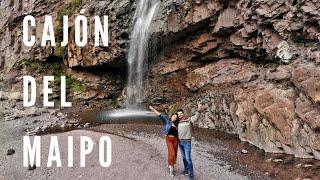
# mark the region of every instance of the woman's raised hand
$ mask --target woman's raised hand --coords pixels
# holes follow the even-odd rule
[[[149,108],[149,109],[158,115],[162,114],[161,113],[157,111],[154,107],[150,105]]]
[[[152,112],[153,111],[155,110],[153,106],[150,105],[149,108]]]

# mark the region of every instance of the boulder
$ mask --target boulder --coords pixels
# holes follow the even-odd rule
[[[317,66],[311,63],[302,63],[300,64],[294,64],[293,67],[294,68],[292,72],[292,81],[296,87],[300,89],[302,91],[310,98],[315,102],[320,102],[320,90],[319,92],[320,87],[320,83],[318,80],[320,77],[320,68]]]
[[[8,99],[12,100],[21,101],[23,100],[22,93],[20,92],[10,92],[12,93],[8,93]]]
[[[225,33],[227,30],[235,28],[236,24],[236,22],[235,22],[239,16],[238,17],[239,13],[238,10],[234,8],[228,8],[224,10],[219,14],[218,20],[213,30],[214,33]]]

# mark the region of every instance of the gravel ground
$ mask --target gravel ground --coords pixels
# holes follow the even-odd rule
[[[162,126],[151,126],[155,132],[147,132],[127,131],[125,135],[119,134],[110,134],[100,131],[110,128],[121,130],[122,126],[117,127],[109,125],[104,125],[97,127],[92,130],[78,130],[62,133],[52,134],[58,137],[63,168],[52,167],[50,168],[46,167],[50,139],[52,135],[45,135],[41,137],[41,166],[33,170],[30,170],[22,165],[22,136],[25,135],[26,122],[31,121],[23,118],[12,121],[2,121],[0,128],[1,136],[0,141],[1,145],[0,152],[0,179],[6,180],[27,179],[124,179],[187,179],[186,177],[178,174],[173,178],[169,177],[166,166],[166,149],[165,142],[159,133]],[[194,141],[193,146],[193,156],[196,175],[196,179],[249,179],[244,175],[231,169],[229,164],[215,158],[214,154],[207,150],[222,151],[226,151],[226,149],[217,145]],[[101,136],[110,136],[112,143],[112,163],[110,167],[106,168],[100,167],[98,159],[98,142]],[[86,157],[86,168],[79,167],[79,136],[90,136],[94,141],[94,149],[92,153]],[[68,168],[67,166],[67,136],[74,136],[74,168]],[[180,172],[183,168],[181,159],[178,159],[177,172]],[[7,150],[12,148],[16,152],[12,155],[6,155]]]
[[[48,134],[41,136],[41,143],[42,149],[41,160],[41,166],[33,170],[30,170],[22,165],[22,138],[28,129],[41,126],[47,123],[48,114],[43,114],[34,121],[35,117],[22,118],[11,121],[0,121],[0,180],[11,180],[30,179],[34,180],[51,179],[83,179],[87,180],[94,179],[120,179],[151,179],[155,180],[166,179],[187,179],[187,177],[178,174],[173,178],[169,177],[166,166],[166,145],[161,132],[163,128],[159,125],[141,124],[117,124],[119,125],[106,124],[98,125],[85,130],[75,130],[67,132],[58,131],[54,134]],[[192,154],[195,169],[196,179],[200,180],[231,179],[293,179],[304,178],[317,179],[319,171],[319,161],[311,160],[295,160],[286,155],[270,155],[262,152],[256,148],[241,142],[232,136],[210,130],[198,129],[194,129],[194,134]],[[112,163],[110,167],[106,168],[100,167],[98,159],[98,142],[101,136],[110,136],[112,143]],[[50,168],[46,167],[50,139],[53,135],[58,137],[63,168],[52,167]],[[86,168],[79,167],[79,136],[90,136],[94,141],[94,150],[86,159]],[[74,168],[67,168],[67,136],[74,136]],[[178,162],[176,166],[176,171],[179,172],[183,169],[182,161],[179,152]],[[7,155],[8,149],[15,149],[14,155]],[[299,164],[302,166],[310,164],[313,166],[306,168],[297,168]],[[283,162],[273,162],[273,160],[282,158]],[[241,153],[241,149],[246,149],[247,153]],[[53,133],[49,128],[48,132]]]

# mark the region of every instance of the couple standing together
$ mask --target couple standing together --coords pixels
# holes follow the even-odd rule
[[[202,110],[202,106],[199,102],[198,106],[197,111],[192,117],[188,117],[184,115],[184,110],[179,110],[175,113],[171,115],[170,120],[167,115],[161,113],[151,106],[149,106],[149,109],[158,115],[164,124],[164,132],[166,136],[166,141],[168,153],[168,164],[170,176],[174,176],[174,166],[176,163],[178,149],[178,145],[183,159],[184,166],[184,170],[181,174],[189,175],[189,179],[192,180],[194,179],[193,163],[191,157],[191,141],[192,137],[191,132],[191,125],[199,119],[200,113],[198,113]]]

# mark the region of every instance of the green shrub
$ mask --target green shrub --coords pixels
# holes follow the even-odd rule
[[[59,76],[60,76],[66,73],[64,67],[62,67],[59,61],[49,62],[47,62],[37,61],[33,59],[28,59],[26,58],[21,60],[17,63],[16,63],[15,67],[20,69],[21,68],[28,68],[26,69],[32,72],[43,73],[50,75]]]
[[[72,0],[70,3],[64,6],[63,6],[58,10],[57,15],[58,24],[55,28],[55,32],[58,42],[60,42],[62,41],[63,33],[63,16],[67,16],[69,17],[73,15],[78,9],[82,5],[83,1],[81,0]]]
[[[73,8],[77,8],[81,6],[82,4],[82,0],[72,0],[71,3],[71,4]]]
[[[85,90],[85,86],[79,81],[73,78],[67,77],[66,82],[67,87],[70,87],[73,91],[78,92],[83,92]]]
[[[258,68],[275,68],[279,66],[280,65],[278,61],[263,61],[256,63],[256,64]]]
[[[29,66],[34,63],[34,60],[30,59],[23,59],[21,60],[20,60],[18,64],[23,67],[25,67]]]
[[[49,75],[54,76],[53,88],[55,89],[60,87],[61,80],[61,76],[66,76],[66,86],[70,88],[72,90],[76,92],[81,92],[85,91],[86,88],[84,84],[80,81],[70,77],[66,75],[66,67],[61,64],[62,63],[58,61],[50,62],[44,62],[38,61],[31,59],[23,59],[17,63],[19,69],[22,67],[27,69],[29,71],[35,73],[33,72],[39,73],[45,75]]]
[[[187,4],[188,3],[190,8],[194,7],[194,2],[195,4],[194,0],[187,0]]]
[[[60,58],[64,59],[65,58],[67,54],[66,53],[66,47],[57,46],[57,48],[55,50],[55,55],[59,57]]]
[[[73,15],[78,8],[82,5],[82,0],[72,0],[71,3],[67,4],[66,6],[62,6],[58,11],[58,20],[62,22],[63,16],[69,16]]]
[[[116,99],[105,99],[101,100],[101,105],[105,107],[117,107],[118,105],[118,103]]]

